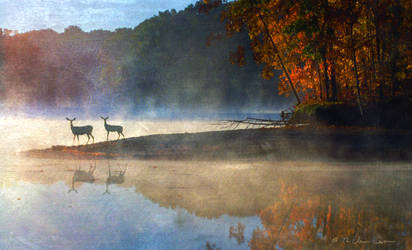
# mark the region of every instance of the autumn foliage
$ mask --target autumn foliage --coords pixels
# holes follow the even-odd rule
[[[299,103],[306,102],[343,101],[371,102],[395,96],[411,97],[412,91],[410,81],[412,77],[411,24],[411,6],[406,0],[293,0],[289,1],[279,0],[239,0],[228,2],[226,11],[222,13],[222,19],[226,21],[227,34],[231,35],[244,29],[247,30],[251,41],[250,46],[256,61],[265,65],[262,76],[268,78],[274,77],[276,70],[281,70],[279,93],[287,95],[293,93]],[[239,47],[237,61],[242,63],[245,48]]]

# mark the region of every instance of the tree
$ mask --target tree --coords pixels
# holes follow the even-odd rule
[[[205,6],[199,2],[177,13],[166,12],[145,21],[133,29],[126,32],[117,31],[110,38],[106,40],[101,54],[102,64],[102,81],[117,86],[127,98],[137,106],[148,108],[156,108],[171,107],[179,109],[193,108],[209,110],[239,108],[255,106],[272,106],[276,103],[289,103],[290,99],[282,98],[272,94],[273,83],[260,78],[260,67],[250,60],[241,67],[230,64],[228,51],[234,50],[237,46],[247,47],[249,43],[246,32],[236,34],[230,39],[214,39],[225,34],[225,26],[220,21],[220,14],[224,7],[222,6],[212,10],[207,15],[200,10]],[[252,58],[250,51],[245,51],[245,58]]]
[[[64,33],[69,33],[73,34],[80,33],[84,33],[82,29],[80,27],[73,25],[71,25],[69,26],[64,29]]]
[[[335,101],[349,101],[356,99],[362,115],[361,99],[373,100],[377,91],[381,99],[385,97],[404,96],[410,96],[411,92],[407,79],[410,79],[410,67],[407,62],[410,58],[410,15],[410,6],[404,1],[397,0],[373,1],[339,0],[334,1],[294,0],[290,1],[272,0],[255,1],[251,0],[239,0],[228,3],[228,7],[222,16],[227,22],[227,33],[231,35],[244,29],[248,31],[256,61],[266,65],[262,75],[268,78],[273,77],[272,71],[280,68],[283,72],[278,92],[288,94],[292,92],[296,96],[303,96],[304,102]]]
[[[253,249],[273,249],[277,248],[290,249],[308,248],[313,249],[328,249],[360,247],[364,244],[370,245],[385,244],[402,248],[402,240],[412,235],[412,228],[409,222],[412,217],[412,213],[406,208],[411,204],[401,202],[396,199],[404,200],[408,195],[409,186],[406,179],[385,182],[375,176],[362,176],[362,183],[368,180],[368,187],[360,186],[355,188],[356,192],[341,189],[342,182],[326,181],[327,189],[331,192],[320,192],[322,185],[316,177],[316,185],[313,182],[309,184],[304,182],[297,184],[296,179],[280,179],[276,182],[280,184],[280,190],[277,196],[277,202],[270,205],[260,211],[259,215],[263,227],[259,227],[254,230],[249,245]],[[356,183],[356,177],[346,178],[340,176],[347,182]],[[341,192],[332,192],[331,188],[335,188]],[[402,191],[402,196],[393,195]],[[381,202],[384,200],[392,202]]]
[[[272,107],[276,105],[287,106],[292,100],[272,94],[275,84],[260,77],[261,68],[251,60],[247,60],[243,68],[230,63],[228,51],[235,49],[239,45],[247,48],[249,41],[246,32],[236,34],[230,39],[213,40],[209,35],[213,33],[223,36],[225,32],[225,26],[220,21],[220,14],[224,7],[220,6],[207,15],[199,11],[203,5],[199,2],[181,11],[166,11],[143,22],[134,28],[119,28],[112,32],[100,30],[85,32],[76,26],[68,26],[62,34],[51,30],[39,30],[16,35],[9,30],[5,40],[6,45],[4,63],[2,68],[3,82],[7,87],[4,101],[12,105],[18,101],[21,105],[62,106],[67,107],[86,106],[90,109],[106,110],[115,105],[127,105],[133,112],[149,112],[153,109],[202,109],[206,111],[264,108]],[[22,98],[13,98],[14,93],[25,92]],[[252,58],[252,52],[246,51],[245,58]]]

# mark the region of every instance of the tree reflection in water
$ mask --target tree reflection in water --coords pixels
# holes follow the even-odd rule
[[[231,226],[229,230],[229,238],[233,238],[232,237],[236,238],[237,242],[239,245],[244,243],[245,239],[244,234],[245,225],[239,222],[237,226],[238,227]]]
[[[290,182],[280,180],[281,186],[277,202],[264,209],[258,214],[264,228],[256,228],[249,243],[250,249],[259,249],[332,248],[340,248],[344,247],[355,248],[375,248],[380,246],[386,248],[400,248],[410,249],[411,245],[412,220],[412,213],[411,209],[412,201],[409,191],[410,184],[404,183],[400,179],[385,182],[384,179],[379,179],[379,183],[372,183],[368,186],[346,192],[341,190],[335,193],[333,189],[323,192],[314,192],[296,181]]]
[[[221,250],[221,248],[216,247],[216,244],[214,243],[210,243],[208,240],[206,243],[206,248],[204,249],[209,250]]]

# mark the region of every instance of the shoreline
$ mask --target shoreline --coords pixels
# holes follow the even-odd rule
[[[243,129],[192,133],[160,134],[129,138],[80,146],[66,146],[58,145],[45,149],[35,149],[22,152],[19,154],[30,157],[43,158],[126,158],[146,160],[257,160],[280,161],[290,160],[325,161],[358,161],[362,162],[373,161],[397,161],[402,162],[412,160],[412,132],[404,130],[387,130],[356,128],[321,128],[304,127],[300,128],[287,128]]]

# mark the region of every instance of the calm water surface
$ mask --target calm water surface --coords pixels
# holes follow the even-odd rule
[[[412,164],[394,164],[378,163],[364,164],[304,162],[203,162],[100,160],[67,160],[31,159],[15,156],[14,152],[34,148],[44,148],[57,144],[72,145],[72,135],[68,123],[65,119],[54,119],[13,117],[1,117],[0,128],[5,135],[0,146],[0,249],[250,249],[289,249],[302,248],[334,249],[349,248],[412,249]],[[210,121],[125,121],[113,119],[112,123],[124,125],[126,137],[165,133],[178,133],[216,130],[217,126]],[[76,125],[93,124],[96,141],[106,140],[102,119],[88,120],[78,119]],[[81,144],[87,140],[83,136]]]
[[[5,158],[0,168],[0,249],[250,249],[294,249],[298,247],[311,248],[357,248],[412,249],[412,164],[362,164],[287,162],[278,163],[262,162],[201,162],[98,160],[46,160],[15,157]]]

